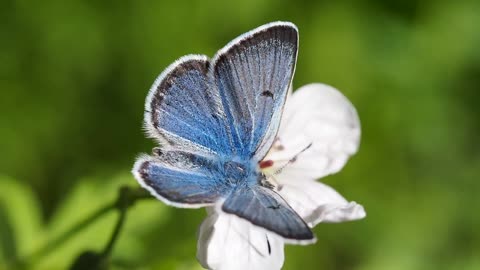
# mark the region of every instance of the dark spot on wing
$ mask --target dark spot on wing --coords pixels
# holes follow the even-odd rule
[[[264,91],[261,93],[261,97],[262,96],[273,98],[274,95],[273,94],[271,91]]]
[[[148,184],[149,181],[148,176],[148,168],[150,164],[150,162],[146,161],[140,166],[139,171],[140,174],[143,180]]]
[[[266,208],[277,210],[275,209],[280,209],[280,205],[278,204],[276,205],[271,205]]]

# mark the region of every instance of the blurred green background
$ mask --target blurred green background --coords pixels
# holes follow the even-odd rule
[[[480,181],[480,1],[416,1],[412,0],[318,1],[249,0],[232,3],[225,1],[60,1],[18,1],[0,0],[0,269],[7,269],[6,262],[27,256],[76,223],[115,198],[119,186],[123,184],[137,185],[129,171],[137,154],[150,151],[153,143],[144,136],[141,128],[144,101],[147,91],[157,75],[176,58],[189,53],[213,54],[234,37],[264,23],[277,20],[289,20],[298,25],[300,32],[300,48],[294,87],[313,82],[323,82],[338,87],[353,103],[359,112],[363,130],[361,148],[341,173],[323,179],[347,198],[362,203],[367,211],[367,219],[357,222],[338,224],[320,224],[315,229],[319,242],[309,246],[287,246],[284,269],[356,269],[367,270],[394,269],[480,269]],[[205,216],[205,211],[169,208],[156,200],[141,201],[132,208],[112,256],[112,269],[200,269],[195,257],[197,227]],[[110,213],[52,253],[30,264],[31,269],[66,269],[83,250],[101,250],[109,238],[116,219],[115,213]]]

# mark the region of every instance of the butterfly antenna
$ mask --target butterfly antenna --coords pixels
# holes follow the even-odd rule
[[[297,160],[298,156],[303,153],[310,148],[313,144],[314,143],[311,143],[308,145],[298,153],[294,156],[286,163],[271,175],[276,175],[280,174],[283,170],[284,168],[293,163]]]

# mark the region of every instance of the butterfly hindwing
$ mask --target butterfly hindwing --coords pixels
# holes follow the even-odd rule
[[[140,184],[158,198],[165,202],[165,203],[181,207],[192,207],[194,208],[213,204],[220,198],[226,196],[230,190],[225,184],[220,173],[221,169],[217,159],[210,156],[203,156],[193,153],[175,150],[167,151],[161,151],[156,149],[156,155],[139,158],[135,164],[133,172]]]
[[[217,54],[212,61],[212,77],[221,99],[231,134],[233,145],[238,156],[245,157],[254,157],[260,161],[269,149],[277,132],[284,103],[291,82],[295,67],[298,44],[298,30],[293,24],[279,22],[265,25],[243,35],[234,40],[221,50]]]
[[[294,210],[274,191],[258,185],[253,187],[240,186],[235,189],[225,201],[222,206],[222,210],[227,213],[234,214],[251,222],[255,225],[262,227],[279,235],[287,239],[296,240],[314,240],[315,238],[312,232],[308,226]]]

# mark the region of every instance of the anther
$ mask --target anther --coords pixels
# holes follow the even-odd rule
[[[264,160],[260,162],[259,161],[259,165],[260,169],[263,169],[273,166],[274,163],[273,160]]]

